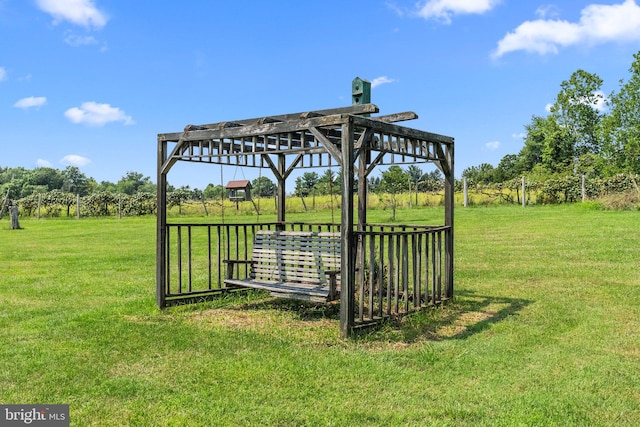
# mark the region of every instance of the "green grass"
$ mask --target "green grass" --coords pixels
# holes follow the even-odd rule
[[[258,293],[160,311],[155,306],[155,218],[21,220],[22,230],[10,230],[7,219],[0,222],[0,403],[69,403],[72,426],[151,425],[288,425],[487,425],[632,426],[640,424],[640,212],[600,211],[575,205],[548,207],[477,207],[456,209],[456,299],[450,304],[388,323],[379,330],[347,341],[339,338],[336,306],[311,305],[272,299]],[[398,221],[409,223],[440,223],[442,207],[398,210]],[[289,220],[326,220],[332,213],[328,212],[288,215]],[[370,222],[388,222],[390,211],[369,212]]]

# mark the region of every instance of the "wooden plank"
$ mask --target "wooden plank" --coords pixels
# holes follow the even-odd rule
[[[329,294],[329,287],[318,287],[304,286],[298,283],[274,282],[255,280],[226,279],[225,283],[229,284],[256,289],[267,290],[271,292],[283,294],[300,294],[321,297],[326,300]]]

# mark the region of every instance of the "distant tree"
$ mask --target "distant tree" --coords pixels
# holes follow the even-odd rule
[[[185,189],[179,189],[167,194],[167,206],[170,208],[174,206],[178,206],[180,215],[182,213],[181,209],[183,204],[187,201],[192,197],[191,192]]]
[[[444,179],[442,173],[437,169],[430,172],[423,174],[419,181],[418,186],[419,190],[425,192],[433,192],[442,190],[443,186],[443,181]]]
[[[495,168],[491,165],[487,163],[483,163],[478,166],[473,166],[465,169],[462,173],[462,177],[467,179],[470,185],[486,184],[495,182]]]
[[[207,186],[204,190],[204,197],[209,200],[214,199],[220,200],[222,197],[224,193],[224,187],[221,185],[215,185],[210,183]]]
[[[63,191],[84,196],[88,194],[90,188],[88,179],[85,174],[80,171],[78,167],[72,166],[67,166],[62,172],[63,177],[64,181],[62,188]]]
[[[532,171],[536,165],[542,164],[542,153],[545,143],[545,123],[547,119],[544,117],[534,115],[531,120],[531,123],[525,126],[526,134],[524,141],[524,146],[517,156],[518,168],[522,173]]]
[[[261,197],[271,197],[275,195],[276,191],[276,185],[267,177],[262,176],[257,178],[252,181],[252,191],[256,196]]]
[[[551,115],[559,127],[563,129],[563,137],[571,139],[572,147],[576,154],[576,159],[580,156],[587,153],[598,154],[602,147],[602,141],[599,135],[599,129],[603,116],[598,107],[604,104],[604,96],[601,90],[603,80],[595,74],[579,69],[572,74],[569,79],[561,82],[561,90],[556,97],[556,101],[550,109]]]
[[[415,195],[415,204],[418,205],[418,184],[424,174],[423,173],[422,169],[415,165],[409,165],[406,172],[408,179],[409,188],[408,189],[410,192],[413,191]],[[410,198],[411,202],[411,196]]]
[[[633,56],[634,60],[629,70],[631,76],[627,82],[621,81],[621,87],[619,93],[612,93],[608,102],[611,112],[603,122],[605,145],[603,156],[609,167],[615,164],[615,169],[611,170],[611,174],[618,171],[640,174],[640,51]]]
[[[29,172],[29,184],[36,186],[42,186],[46,188],[45,191],[58,190],[62,189],[65,181],[65,176],[57,169],[46,167],[41,167]]]
[[[149,177],[144,177],[144,175],[140,173],[132,171],[129,171],[117,182],[116,187],[118,192],[130,195],[136,194],[138,192],[155,192],[155,187]]]
[[[396,220],[397,196],[401,193],[408,190],[408,182],[409,178],[408,174],[396,165],[394,165],[389,167],[386,171],[382,172],[381,183],[380,181],[379,191],[384,194],[388,195],[388,201],[392,210],[392,215],[391,220]],[[382,197],[383,202],[387,200],[382,195]]]
[[[502,158],[494,172],[494,177],[495,181],[500,183],[508,181],[514,179],[519,176],[522,172],[520,169],[520,165],[518,156],[514,154],[508,154]]]
[[[295,194],[300,197],[304,197],[310,194],[313,190],[319,179],[317,172],[307,172],[295,179]]]
[[[340,186],[337,181],[337,174],[331,169],[327,169],[322,175],[317,182],[315,186],[318,191],[318,194],[337,194],[340,192],[339,189]]]

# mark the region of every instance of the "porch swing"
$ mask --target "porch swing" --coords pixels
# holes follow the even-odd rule
[[[316,302],[328,302],[336,300],[339,294],[341,245],[340,232],[316,231],[259,230],[255,233],[251,259],[224,259],[227,269],[224,284],[229,287],[235,286],[266,290],[274,297],[304,300]],[[240,265],[250,265],[250,273],[244,278],[237,278],[236,274]],[[332,186],[330,181],[331,212],[332,224],[334,223],[334,212]]]

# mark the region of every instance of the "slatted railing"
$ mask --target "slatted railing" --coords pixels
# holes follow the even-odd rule
[[[356,282],[354,286],[355,298],[354,316],[357,323],[364,324],[390,316],[402,314],[430,305],[437,304],[446,299],[447,269],[445,265],[445,246],[450,227],[441,227],[394,225],[367,225],[364,230],[355,232],[356,256]],[[248,224],[195,224],[173,223],[166,226],[166,266],[164,290],[165,306],[208,300],[221,293],[237,289],[225,287],[224,282],[226,268],[224,260],[233,259],[251,259],[254,235],[259,230],[276,230],[278,223]],[[341,226],[328,224],[288,223],[280,227],[290,231],[339,232]],[[249,265],[242,265],[234,275],[239,279],[248,278],[250,274]]]
[[[447,235],[452,231],[450,227],[409,226],[401,225],[368,225],[364,231],[356,231],[357,259],[355,321],[361,323],[365,323],[391,316],[405,314],[429,305],[436,305],[446,299],[447,270],[445,266],[444,247]]]
[[[251,248],[256,230],[276,230],[278,223],[244,224],[215,224],[171,223],[166,225],[166,265],[164,289],[165,306],[208,300],[221,293],[236,289],[224,287],[225,267],[224,260],[233,259],[251,259]],[[338,232],[341,226],[334,224],[292,223],[281,225],[287,231],[327,231]],[[248,265],[243,265],[237,273],[238,278],[249,278],[250,269]]]

